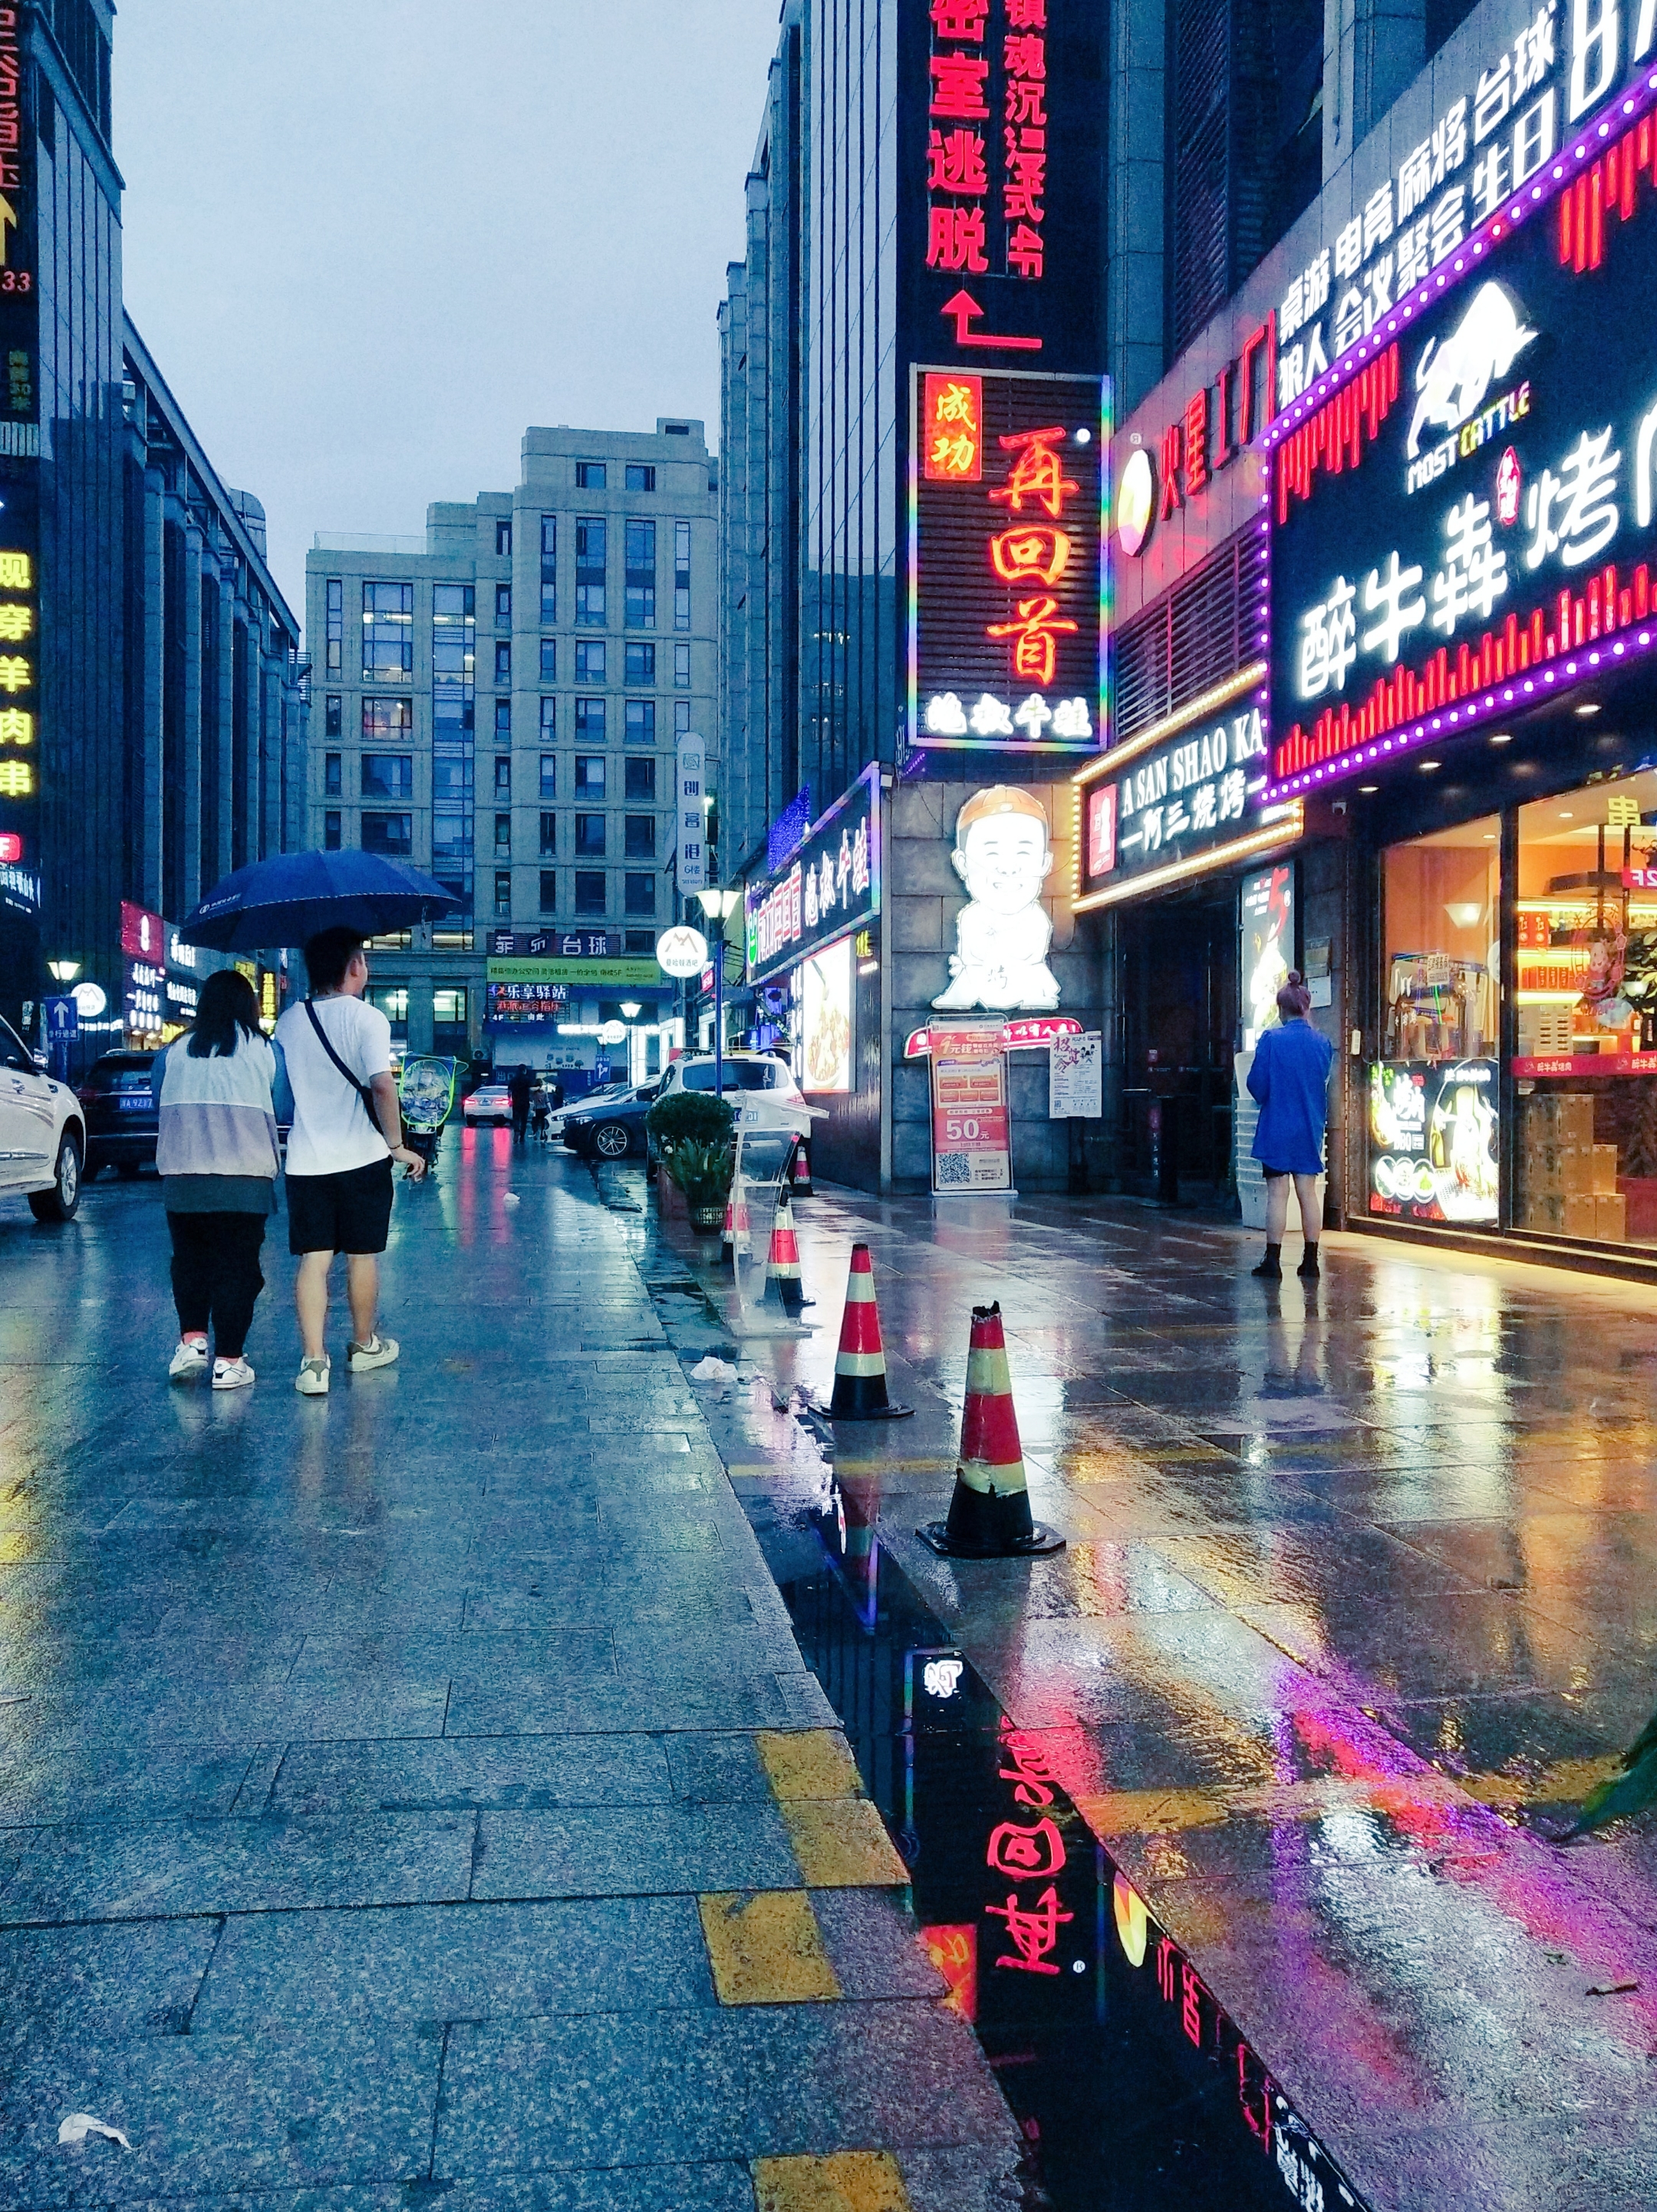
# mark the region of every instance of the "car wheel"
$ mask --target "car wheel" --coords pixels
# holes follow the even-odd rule
[[[630,1149],[631,1140],[630,1133],[625,1125],[618,1123],[604,1123],[594,1132],[593,1145],[600,1157],[607,1160],[624,1158]]]
[[[78,1207],[82,1186],[80,1147],[72,1132],[65,1131],[60,1142],[55,1168],[53,1186],[49,1190],[28,1194],[28,1204],[36,1219],[62,1223],[73,1218]]]

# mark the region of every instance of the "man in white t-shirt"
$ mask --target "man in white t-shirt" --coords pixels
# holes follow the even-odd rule
[[[330,929],[311,939],[303,950],[312,995],[283,1013],[274,1033],[293,1107],[285,1172],[291,1253],[300,1259],[295,1293],[304,1352],[295,1388],[304,1395],[328,1394],[331,1363],[325,1348],[329,1271],[336,1251],[347,1254],[349,1299],[354,1331],[347,1363],[354,1373],[388,1365],[398,1358],[398,1340],[377,1334],[378,1256],[386,1246],[393,1192],[392,1162],[403,1164],[416,1180],[425,1175],[425,1160],[403,1144],[400,1107],[392,1066],[390,1024],[362,998],[369,974],[361,937],[347,929]]]

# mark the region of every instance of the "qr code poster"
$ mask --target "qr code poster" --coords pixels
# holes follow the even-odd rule
[[[930,1060],[932,1107],[933,1190],[938,1195],[1011,1191],[1007,1063],[1001,1024],[953,1029],[932,1028]]]

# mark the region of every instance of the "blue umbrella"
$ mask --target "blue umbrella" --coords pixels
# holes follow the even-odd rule
[[[348,927],[367,938],[415,926],[454,909],[461,902],[436,879],[407,866],[359,849],[281,854],[242,868],[224,878],[185,921],[179,933],[185,942],[222,951],[301,946],[313,935],[330,927]]]

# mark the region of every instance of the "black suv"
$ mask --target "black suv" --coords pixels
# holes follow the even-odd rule
[[[143,1164],[155,1163],[159,1116],[151,1090],[152,1072],[157,1055],[151,1052],[118,1051],[105,1054],[94,1062],[77,1088],[87,1129],[87,1151],[82,1180],[89,1182],[106,1166],[113,1164],[123,1176],[136,1176]]]

